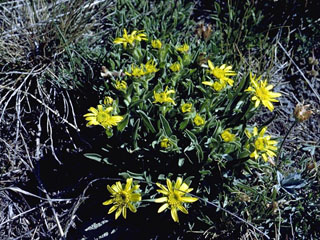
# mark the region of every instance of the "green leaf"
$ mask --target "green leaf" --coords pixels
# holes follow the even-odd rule
[[[199,144],[195,144],[197,157],[198,157],[199,162],[203,160],[204,158],[204,154],[202,148]]]
[[[124,118],[117,126],[118,131],[122,132],[126,127],[128,125],[129,119],[129,114],[126,114]]]
[[[209,170],[199,170],[199,172],[200,174],[205,176],[206,175],[210,175],[211,173],[211,171]]]
[[[303,179],[300,173],[291,173],[286,177],[281,180],[281,186],[287,190],[288,191],[292,193],[294,189],[299,189],[304,187],[307,185],[307,181]]]
[[[160,115],[160,119],[162,126],[162,127],[164,130],[167,136],[170,137],[172,135],[172,131],[170,126],[169,123],[161,113]]]
[[[184,121],[180,123],[179,130],[182,130],[180,131],[184,130],[187,126],[189,122],[189,120],[188,119],[184,120]]]
[[[109,165],[114,165],[108,161],[108,157],[107,159],[106,157],[102,159],[102,161]]]
[[[107,138],[111,138],[113,135],[113,130],[111,129],[106,129],[106,131],[105,131],[107,136],[109,137]]]
[[[158,180],[166,180],[166,176],[164,174],[160,174],[158,177]]]
[[[193,143],[198,143],[198,141],[196,135],[187,129],[185,131],[187,135]]]
[[[133,129],[134,127],[133,134],[133,143],[134,149],[137,149],[138,147],[137,141],[138,137],[139,137],[138,132],[140,128],[140,119],[137,119],[135,123],[134,124]]]
[[[138,112],[142,118],[142,120],[147,129],[149,129],[152,133],[156,133],[156,131],[151,122],[150,118],[141,110],[137,110],[137,114]]]
[[[101,162],[102,158],[103,157],[99,154],[95,153],[85,153],[84,155],[85,157],[96,161]]]
[[[184,162],[184,158],[180,158],[178,161],[178,165],[179,167],[183,166]]]
[[[138,180],[145,180],[144,175],[144,173],[136,173],[126,170],[128,171],[119,173],[119,175],[124,177],[125,178],[132,178]]]

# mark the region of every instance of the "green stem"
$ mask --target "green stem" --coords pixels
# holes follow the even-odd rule
[[[289,134],[293,128],[298,122],[299,121],[295,120],[287,132],[283,139],[283,141],[282,141],[280,146],[279,149],[277,158],[276,162],[277,166],[279,162],[279,158],[281,154],[281,152],[283,145],[287,138]]]

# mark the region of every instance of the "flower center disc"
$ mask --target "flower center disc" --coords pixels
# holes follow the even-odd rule
[[[220,79],[225,77],[225,73],[224,70],[220,69],[221,68],[217,68],[213,70],[213,75],[216,77]]]
[[[105,122],[105,120],[106,122],[108,118],[108,114],[104,112],[99,112],[97,116],[97,121],[101,123]]]
[[[266,89],[262,87],[260,89],[259,87],[256,91],[257,96],[262,100],[266,100],[269,99],[269,91]]]
[[[255,141],[255,145],[256,149],[261,150],[259,151],[265,150],[266,146],[266,142],[263,138],[259,138]]]
[[[129,200],[128,194],[122,191],[123,192],[119,192],[121,193],[117,194],[116,198],[116,202],[122,204],[126,204],[130,201]]]
[[[175,192],[171,193],[169,195],[168,203],[171,205],[175,205],[180,204],[181,200],[181,198],[179,194]]]

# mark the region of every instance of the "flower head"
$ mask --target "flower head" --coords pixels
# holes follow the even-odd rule
[[[222,90],[226,87],[226,83],[224,82],[220,82],[216,81],[213,83],[208,81],[204,81],[203,83],[202,81],[202,84],[207,85],[211,87],[216,91],[218,92]]]
[[[169,179],[166,179],[167,186],[165,186],[159,183],[155,183],[160,189],[157,190],[158,192],[163,194],[164,196],[154,200],[157,203],[163,203],[163,205],[158,209],[158,213],[160,213],[166,209],[168,209],[167,208],[171,210],[171,215],[172,219],[176,222],[179,222],[178,214],[178,210],[182,211],[183,213],[188,214],[188,210],[184,207],[184,203],[192,203],[198,200],[198,198],[194,197],[186,196],[186,194],[191,192],[193,189],[189,187],[186,183],[183,182],[182,178],[178,177],[174,185],[174,187],[172,183]]]
[[[233,71],[232,70],[232,66],[228,66],[225,64],[224,64],[219,67],[214,67],[213,63],[209,60],[208,61],[208,65],[210,69],[209,72],[213,75],[218,79],[219,79],[221,84],[226,83],[227,83],[231,86],[233,86],[234,81],[230,78],[228,77],[230,76],[234,76],[237,74]]]
[[[264,81],[260,81],[261,77],[261,76],[256,79],[256,75],[252,75],[252,73],[250,73],[251,86],[244,91],[252,92],[254,95],[251,99],[256,102],[255,103],[255,107],[257,108],[260,104],[261,103],[271,111],[273,111],[274,107],[272,103],[273,102],[279,102],[275,98],[282,96],[280,95],[282,94],[270,91],[273,87],[273,85],[266,85],[268,84],[266,80]]]
[[[175,104],[174,100],[170,97],[167,95],[172,94],[176,92],[173,90],[168,90],[168,85],[165,90],[165,91],[158,93],[157,94],[154,90],[154,95],[155,101],[152,103],[157,103],[157,102],[162,104],[163,103],[167,103],[165,102],[171,103],[175,105]]]
[[[173,63],[172,66],[171,64],[169,68],[174,72],[176,72],[180,71],[181,67],[179,63],[177,62]]]
[[[157,39],[158,40],[152,40],[151,43],[152,47],[158,49],[159,49],[163,46],[162,45],[161,41]]]
[[[235,135],[231,133],[227,128],[226,130],[224,130],[221,134],[222,139],[226,142],[230,142],[234,141],[235,137]]]
[[[154,60],[150,60],[145,64],[144,69],[145,67],[145,73],[147,74],[154,73],[158,71],[160,70],[156,68],[156,62],[155,64]]]
[[[119,37],[114,40],[114,43],[117,44],[123,44],[125,49],[127,46],[127,44],[131,44],[129,45],[133,46],[135,45],[135,41],[139,41],[139,42],[143,40],[149,40],[146,38],[146,34],[142,33],[143,31],[144,30],[138,31],[134,31],[130,34],[128,35],[127,31],[128,30],[124,29],[124,33],[122,37]]]
[[[181,106],[181,110],[183,113],[190,112],[192,108],[192,103],[185,103]]]
[[[189,45],[185,43],[184,45],[183,43],[183,45],[176,48],[177,51],[184,53],[188,51],[189,49]]]
[[[131,67],[131,73],[127,72],[125,72],[126,75],[136,77],[140,77],[145,75],[147,73],[144,70],[143,65],[142,63],[140,68],[133,65]]]
[[[112,194],[112,198],[104,202],[103,201],[103,205],[108,205],[113,204],[113,206],[109,209],[108,214],[110,214],[115,211],[116,211],[115,215],[115,219],[116,219],[122,214],[123,217],[126,218],[127,209],[128,207],[130,211],[134,213],[137,211],[133,204],[131,203],[141,201],[141,195],[138,193],[134,193],[135,191],[139,189],[139,185],[132,185],[133,178],[129,178],[126,180],[126,184],[124,188],[120,181],[117,182],[111,186],[107,186],[108,191]]]
[[[114,101],[112,97],[108,96],[106,96],[104,100],[104,104],[106,105],[110,105],[111,106],[113,102]]]
[[[169,139],[167,138],[163,138],[160,143],[160,145],[162,148],[166,148],[170,147],[171,144]]]
[[[120,122],[124,119],[123,118],[122,116],[113,116],[110,114],[113,110],[113,108],[111,107],[107,107],[105,110],[104,107],[102,105],[98,105],[97,108],[91,107],[90,106],[89,111],[92,113],[88,113],[84,115],[86,121],[87,120],[88,121],[87,126],[96,125],[100,125],[106,129],[110,128],[113,126],[117,126],[119,122]]]
[[[198,114],[196,114],[196,115],[193,121],[194,121],[194,122],[196,126],[200,126],[205,124],[205,122],[204,118],[203,118]]]
[[[127,83],[123,80],[116,80],[115,85],[115,87],[117,90],[125,92],[128,86],[127,87]]]
[[[126,75],[136,77],[141,77],[145,75],[159,71],[160,70],[156,68],[156,64],[154,60],[149,60],[145,65],[143,64],[140,65],[140,67],[137,67],[133,65],[131,67],[131,73],[127,72],[125,72]]]
[[[250,155],[251,159],[252,158],[258,159],[259,155],[260,156],[264,159],[263,160],[267,162],[269,158],[274,159],[272,158],[276,156],[277,147],[274,145],[277,145],[277,141],[273,140],[271,140],[271,136],[267,135],[266,136],[264,135],[267,129],[267,127],[262,128],[262,129],[258,134],[258,130],[255,126],[252,133],[251,134],[248,130],[244,131],[248,138],[254,138],[254,150]]]

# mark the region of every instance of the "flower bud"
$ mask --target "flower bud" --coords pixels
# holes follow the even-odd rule
[[[113,100],[110,96],[106,96],[104,100],[104,104],[107,105],[112,105],[113,101]]]

